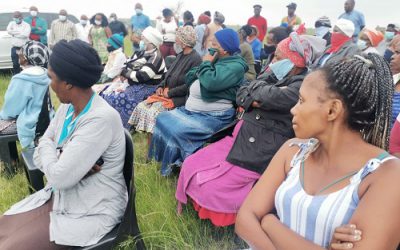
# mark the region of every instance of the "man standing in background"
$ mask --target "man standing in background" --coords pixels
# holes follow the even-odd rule
[[[17,74],[21,72],[19,61],[19,57],[17,53],[25,43],[29,40],[29,36],[31,31],[30,25],[27,23],[23,21],[23,19],[22,15],[19,11],[15,11],[13,15],[13,20],[8,24],[7,29],[8,34],[12,36],[11,41],[12,48],[11,49],[11,57],[13,65],[13,75]]]
[[[124,23],[118,20],[117,16],[115,13],[111,13],[109,19],[109,27],[111,30],[112,34],[122,34],[123,38],[124,37],[127,35],[127,31]]]
[[[47,31],[48,27],[47,22],[46,20],[38,16],[38,8],[34,6],[33,6],[29,8],[30,12],[30,16],[27,17],[23,20],[31,26],[31,30],[30,37],[29,35],[30,40],[38,41],[45,45],[47,45]]]
[[[360,32],[365,26],[365,20],[364,16],[361,12],[354,10],[355,4],[355,0],[346,0],[345,4],[344,5],[345,13],[339,16],[339,19],[346,19],[352,21],[355,27],[355,31],[353,37],[353,41],[356,42],[358,41],[358,36]]]
[[[248,25],[252,26],[256,26],[258,30],[258,38],[262,43],[264,40],[264,38],[267,32],[267,20],[263,17],[260,15],[262,8],[262,6],[258,4],[257,4],[253,6],[254,10],[254,16],[248,19]]]
[[[54,20],[51,26],[51,35],[49,43],[50,48],[52,49],[55,45],[57,43],[61,40],[71,41],[77,38],[77,31],[75,26],[74,23],[69,20],[68,21],[67,15],[68,15],[66,10],[62,9],[59,13],[59,18],[58,20]]]
[[[132,31],[138,30],[143,31],[143,30],[151,25],[149,17],[143,14],[143,6],[139,3],[138,2],[135,6],[135,10],[136,14],[131,17],[131,27]]]
[[[76,24],[75,24],[77,32],[78,39],[79,39],[85,42],[89,43],[89,41],[88,37],[91,25],[90,26],[89,20],[87,16],[83,14],[80,18],[80,22]]]
[[[291,27],[302,24],[302,21],[300,17],[298,17],[295,13],[297,8],[297,4],[293,2],[286,6],[288,10],[288,16],[284,17],[281,22],[281,26],[287,27]]]

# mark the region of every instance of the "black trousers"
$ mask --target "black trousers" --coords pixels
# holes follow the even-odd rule
[[[17,53],[18,50],[22,48],[20,47],[15,47],[15,46],[11,48],[11,57],[13,65],[13,75],[20,73],[21,70],[19,62],[19,57]]]

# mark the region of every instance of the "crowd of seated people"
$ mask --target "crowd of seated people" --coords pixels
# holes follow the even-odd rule
[[[183,163],[178,182],[176,197],[180,203],[187,203],[187,196],[189,196],[196,209],[203,218],[207,215],[216,226],[227,226],[235,223],[236,214],[246,196],[265,169],[276,152],[283,143],[294,136],[292,128],[290,109],[295,105],[298,99],[298,91],[307,72],[307,67],[317,55],[312,58],[311,54],[305,54],[301,56],[299,52],[309,51],[313,50],[312,45],[304,38],[294,33],[290,38],[286,38],[278,44],[275,54],[275,58],[270,66],[270,70],[248,85],[239,88],[236,98],[236,104],[245,111],[243,116],[236,126],[232,135],[206,147],[188,157]],[[293,46],[295,51],[290,50]]]
[[[154,130],[155,122],[157,117],[161,112],[174,109],[185,105],[187,94],[188,96],[188,87],[185,83],[185,74],[191,69],[198,66],[202,61],[201,57],[198,54],[193,48],[196,43],[196,36],[195,31],[192,26],[186,26],[178,29],[176,33],[176,46],[180,46],[183,52],[178,54],[175,60],[168,69],[163,80],[157,87],[156,92],[144,101],[139,103],[133,111],[128,123],[133,126],[136,131],[146,132],[152,134]]]
[[[166,176],[170,174],[174,166],[180,167],[185,158],[200,148],[213,134],[227,125],[234,119],[235,113],[234,103],[237,91],[243,82],[245,73],[248,69],[246,62],[238,53],[240,53],[240,45],[238,33],[231,29],[224,29],[215,33],[215,37],[212,42],[212,46],[215,51],[213,55],[207,54],[200,65],[191,69],[186,76],[186,83],[189,89],[189,95],[184,106],[161,114],[157,117],[149,153],[149,158],[154,158],[158,161],[161,161],[161,174]]]
[[[14,205],[0,217],[0,249],[59,249],[70,246],[88,246],[96,243],[120,222],[127,203],[127,190],[123,175],[125,147],[124,129],[147,133],[148,145],[147,159],[158,161],[161,176],[178,176],[175,195],[180,215],[183,204],[192,207],[200,219],[207,219],[216,227],[235,225],[236,233],[253,249],[393,249],[399,244],[400,216],[397,212],[400,208],[399,180],[400,130],[400,35],[386,36],[376,29],[356,27],[351,20],[340,18],[332,25],[326,16],[317,19],[319,29],[315,36],[306,34],[304,25],[273,27],[265,36],[267,44],[259,39],[258,26],[247,24],[236,30],[226,27],[224,14],[216,11],[212,20],[208,11],[201,14],[196,25],[192,13],[187,11],[181,26],[171,9],[164,9],[154,28],[148,25],[142,29],[132,29],[134,53],[126,58],[123,34],[109,34],[106,17],[100,13],[93,16],[91,33],[92,45],[79,40],[58,41],[51,52],[39,41],[28,41],[19,52],[22,71],[11,79],[0,115],[0,128],[16,119],[18,137],[23,148],[36,146],[34,160],[47,179],[47,186]],[[62,103],[38,144],[34,145],[35,129],[45,93],[50,86]],[[209,139],[221,132],[225,135],[210,144]],[[386,44],[384,54],[380,51],[382,43]]]
[[[120,81],[114,83],[101,92],[100,95],[114,108],[119,112],[124,126],[129,127],[128,121],[134,108],[141,102],[154,93],[158,85],[160,84],[165,73],[165,62],[160,52],[159,47],[163,40],[161,33],[154,28],[148,27],[143,31],[141,43],[142,43],[143,50],[135,52],[130,59],[127,60],[126,65],[122,70],[120,76]]]

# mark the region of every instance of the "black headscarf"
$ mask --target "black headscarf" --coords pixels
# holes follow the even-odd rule
[[[103,70],[103,67],[100,59],[95,49],[93,48],[87,43],[77,39],[68,42],[63,39],[54,46],[49,62],[51,68],[59,78],[68,82],[68,83],[81,88],[89,88],[96,83],[99,79]]]

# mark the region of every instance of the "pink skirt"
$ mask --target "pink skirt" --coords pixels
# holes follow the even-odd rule
[[[187,204],[187,197],[194,201],[194,205],[200,216],[200,211],[207,211],[207,218],[213,222],[212,216],[212,211],[220,218],[222,213],[230,217],[219,226],[226,226],[227,223],[233,224],[235,216],[243,202],[255,183],[261,177],[258,173],[250,171],[234,165],[226,161],[227,157],[239,131],[243,121],[240,121],[236,126],[232,136],[228,136],[223,139],[200,150],[186,159],[183,163],[178,181],[176,196],[180,206],[182,204]]]

